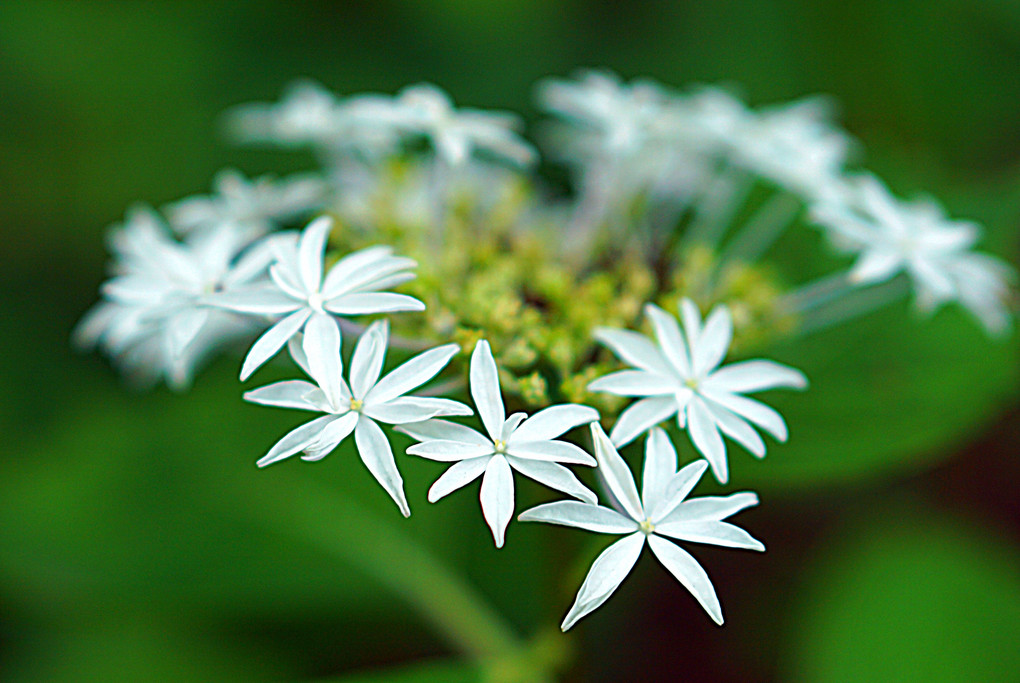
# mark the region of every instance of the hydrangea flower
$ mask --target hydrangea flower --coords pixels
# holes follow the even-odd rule
[[[668,539],[763,551],[765,546],[745,531],[723,520],[759,502],[755,493],[743,492],[724,497],[703,497],[685,500],[707,468],[705,460],[698,460],[677,471],[676,453],[663,429],[652,429],[648,436],[640,497],[630,470],[598,423],[591,426],[600,474],[621,510],[570,501],[548,503],[527,510],[519,516],[519,521],[537,521],[579,528],[600,533],[627,534],[603,551],[594,562],[561,626],[564,632],[608,599],[631,571],[646,542],[657,559],[697,600],[718,625],[724,623],[721,608],[711,580],[693,556]]]
[[[219,295],[210,299],[214,304],[228,310],[255,315],[284,316],[269,328],[253,345],[244,361],[240,376],[243,382],[312,320],[319,321],[305,333],[315,335],[332,325],[340,335],[336,316],[343,316],[424,310],[424,303],[407,295],[380,291],[415,278],[409,270],[417,265],[414,260],[393,256],[389,247],[372,247],[344,256],[323,276],[323,260],[328,236],[332,223],[329,217],[321,217],[309,223],[298,239],[274,242],[274,264],[270,267],[271,285]]]
[[[484,517],[491,530],[497,547],[503,547],[505,531],[514,511],[514,487],[512,470],[550,487],[592,504],[598,499],[567,468],[557,463],[595,465],[595,460],[576,445],[556,439],[572,428],[598,420],[598,413],[591,407],[571,404],[557,405],[543,409],[529,418],[522,411],[506,417],[496,367],[488,341],[479,340],[473,350],[470,366],[470,391],[486,433],[444,420],[431,420],[417,424],[404,424],[397,429],[422,442],[408,448],[407,453],[438,461],[455,463],[431,486],[428,497],[431,503],[481,477],[480,501]]]
[[[384,433],[377,423],[398,424],[423,421],[436,416],[470,415],[473,411],[464,404],[448,399],[404,395],[431,379],[442,370],[459,350],[457,344],[448,344],[420,353],[380,379],[388,342],[388,322],[374,322],[358,340],[352,355],[348,384],[342,377],[339,329],[326,318],[312,317],[301,342],[291,341],[290,354],[315,384],[300,380],[278,382],[246,393],[245,400],[259,404],[328,413],[293,430],[279,440],[257,464],[262,468],[303,451],[302,459],[315,462],[325,457],[353,432],[360,457],[367,468],[396,503],[405,517],[410,515],[401,477],[396,467],[392,450]]]
[[[758,457],[765,456],[765,444],[751,425],[764,429],[780,441],[785,441],[788,434],[784,420],[775,410],[741,394],[779,387],[802,388],[806,386],[805,376],[795,369],[768,360],[750,360],[719,367],[727,352],[732,336],[732,321],[728,307],[716,306],[703,325],[698,307],[690,300],[685,298],[680,305],[683,331],[674,317],[652,303],[645,306],[645,313],[655,331],[657,344],[637,332],[598,327],[594,337],[634,368],[609,374],[590,383],[589,390],[642,398],[623,411],[611,432],[613,443],[621,447],[660,422],[676,414],[680,428],[687,430],[694,445],[707,459],[717,480],[724,484],[728,479],[726,449],[721,433],[735,440]]]
[[[74,333],[77,345],[87,348],[99,345],[140,384],[150,384],[162,378],[174,389],[187,388],[198,364],[216,349],[251,334],[256,329],[250,320],[208,305],[214,292],[232,293],[264,280],[271,257],[270,242],[249,247],[251,234],[234,224],[224,224],[188,235],[182,242],[174,239],[160,216],[147,207],[136,207],[129,212],[125,223],[111,231],[109,242],[114,256],[112,277],[101,288],[104,299],[81,320]]]

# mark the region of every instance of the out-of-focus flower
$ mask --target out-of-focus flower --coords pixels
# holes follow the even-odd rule
[[[759,502],[755,493],[743,492],[724,497],[704,497],[685,500],[707,468],[705,460],[699,460],[678,471],[676,453],[665,432],[657,428],[650,432],[647,440],[641,495],[639,496],[633,474],[597,422],[591,425],[599,471],[620,511],[595,504],[562,501],[536,506],[519,515],[520,521],[537,521],[574,527],[600,533],[627,534],[611,545],[596,558],[561,626],[564,632],[608,599],[631,571],[647,541],[654,555],[683,586],[688,589],[717,624],[723,624],[722,611],[712,583],[704,570],[690,554],[665,538],[736,548],[764,551],[764,546],[745,531],[722,520]]]

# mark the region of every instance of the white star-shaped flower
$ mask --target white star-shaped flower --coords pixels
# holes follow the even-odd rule
[[[317,384],[296,380],[279,382],[245,393],[244,398],[252,403],[328,413],[293,430],[279,440],[257,464],[261,468],[303,451],[303,460],[320,461],[353,432],[362,462],[396,503],[405,517],[410,515],[401,477],[396,467],[392,450],[384,433],[377,423],[398,424],[423,421],[438,416],[471,415],[471,409],[462,403],[442,398],[404,396],[410,391],[430,380],[443,369],[460,348],[454,343],[422,352],[379,380],[388,342],[388,325],[386,321],[374,322],[362,335],[355,347],[350,366],[350,385],[343,380],[339,329],[326,317],[313,317],[301,342],[291,341],[291,356]]]
[[[571,471],[558,463],[594,466],[595,460],[576,445],[555,439],[572,428],[598,420],[598,412],[587,406],[566,404],[547,407],[529,418],[521,412],[506,417],[498,379],[498,371],[487,340],[480,340],[473,351],[470,367],[470,391],[487,434],[445,420],[431,420],[418,424],[407,424],[397,428],[421,442],[407,449],[407,453],[438,461],[455,463],[433,484],[427,496],[432,503],[481,476],[480,501],[484,517],[492,532],[497,547],[502,547],[506,528],[514,511],[514,486],[512,469],[540,483],[590,503],[597,501],[594,494],[576,479]]]
[[[602,506],[570,501],[561,501],[537,506],[522,513],[518,520],[544,522],[579,528],[600,533],[628,534],[605,549],[594,562],[561,626],[564,632],[608,599],[631,571],[647,541],[654,555],[697,600],[717,624],[723,624],[722,611],[712,583],[703,569],[691,555],[665,538],[736,548],[764,551],[764,546],[745,531],[722,520],[759,502],[755,493],[743,492],[724,497],[703,497],[685,500],[708,467],[703,459],[686,466],[678,472],[676,453],[665,432],[656,427],[648,435],[640,498],[631,472],[598,423],[592,423],[592,430],[599,472],[622,512]]]
[[[594,337],[635,369],[614,372],[589,384],[589,390],[642,398],[623,411],[610,434],[617,447],[625,445],[644,432],[675,414],[680,427],[687,430],[694,445],[707,459],[717,480],[724,484],[728,478],[726,451],[721,432],[742,445],[759,458],[765,455],[765,444],[751,424],[764,429],[780,441],[785,441],[788,434],[784,420],[774,409],[740,394],[780,387],[803,388],[807,383],[803,374],[792,368],[767,360],[750,360],[719,367],[727,352],[732,336],[732,323],[729,309],[722,305],[715,307],[703,326],[698,308],[690,299],[683,299],[680,308],[683,320],[683,331],[674,317],[651,303],[644,307],[655,331],[657,345],[645,336],[632,331],[604,328],[597,329]]]
[[[343,316],[425,310],[422,301],[406,295],[380,291],[413,279],[415,275],[409,270],[417,265],[412,259],[393,256],[390,247],[372,247],[349,254],[341,259],[323,276],[323,258],[331,222],[329,217],[320,217],[309,224],[298,239],[282,240],[278,238],[274,245],[275,263],[270,267],[271,285],[214,297],[210,301],[223,308],[252,315],[283,316],[255,342],[244,361],[240,375],[242,382],[312,320],[320,321],[306,330],[306,334],[317,334],[331,325],[339,329],[335,316]]]

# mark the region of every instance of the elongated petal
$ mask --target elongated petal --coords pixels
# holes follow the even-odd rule
[[[270,279],[282,292],[298,301],[307,300],[309,292],[305,291],[300,281],[295,281],[292,274],[281,263],[275,263],[269,269]]]
[[[312,313],[307,309],[301,309],[284,318],[271,327],[253,344],[244,361],[240,375],[240,380],[244,381],[256,370],[277,352],[306,322]]]
[[[265,456],[257,462],[257,467],[264,467],[295,454],[316,441],[325,427],[338,418],[332,414],[318,418],[298,427],[287,434],[276,443]]]
[[[691,555],[674,544],[653,534],[648,537],[649,544],[656,557],[695,598],[708,613],[715,623],[722,625],[723,619],[721,608],[713,586],[704,570]]]
[[[339,315],[366,315],[380,313],[411,311],[425,311],[425,305],[416,298],[406,295],[387,292],[375,292],[373,293],[357,293],[345,294],[329,300],[323,305],[326,309]]]
[[[514,504],[514,488],[512,471],[506,459],[499,454],[489,459],[484,473],[480,491],[480,499],[483,515],[493,534],[496,547],[501,548],[504,542],[505,530],[513,514]]]
[[[333,451],[355,428],[359,421],[360,415],[355,412],[348,412],[327,425],[322,431],[317,441],[303,449],[306,453],[301,456],[302,460],[311,462],[320,460]]]
[[[600,417],[596,410],[587,406],[572,404],[562,404],[548,407],[533,415],[517,427],[510,436],[511,443],[521,441],[537,441],[555,439],[575,427],[597,421]]]
[[[421,422],[401,425],[395,430],[406,434],[419,441],[431,441],[435,440],[454,441],[489,448],[493,447],[492,442],[484,435],[477,431],[466,426],[444,420],[431,419]]]
[[[621,413],[611,432],[613,443],[619,447],[625,446],[641,434],[675,414],[678,407],[674,396],[657,396],[642,399],[634,403]]]
[[[725,435],[736,441],[758,458],[764,457],[766,450],[764,442],[755,430],[742,418],[733,413],[724,407],[705,398],[704,402],[717,426]]]
[[[578,528],[599,533],[618,534],[626,534],[638,531],[639,527],[638,523],[615,510],[597,505],[573,501],[558,501],[537,506],[525,511],[518,516],[519,521],[536,521]]]
[[[382,403],[403,395],[435,377],[459,351],[459,346],[455,344],[447,344],[424,352],[412,358],[389,373],[376,383],[365,396],[366,401],[372,403]]]
[[[561,625],[561,630],[566,631],[574,625],[577,621],[597,608],[607,600],[629,574],[637,560],[644,545],[644,534],[638,532],[625,537],[611,545],[597,557],[584,581],[572,606]]]
[[[340,354],[341,344],[341,335],[337,322],[328,315],[317,313],[312,315],[305,326],[304,338],[302,345],[312,376],[333,406],[340,406],[343,394],[341,387],[342,363]]]
[[[764,429],[782,443],[788,438],[787,427],[782,417],[775,410],[756,400],[731,393],[702,390],[705,397],[722,405],[743,418]]]
[[[360,337],[353,352],[349,374],[351,388],[355,396],[364,399],[378,380],[385,358],[387,348],[389,329],[388,322],[383,319],[372,324]]]
[[[750,492],[741,492],[725,496],[703,496],[684,501],[669,514],[662,519],[661,523],[688,521],[720,521],[744,509],[758,504],[759,500],[757,494]]]
[[[692,347],[692,369],[695,376],[702,377],[718,366],[725,356],[727,352],[732,339],[732,319],[728,308],[723,305],[719,305],[712,311],[707,320],[696,347]]]
[[[289,380],[275,383],[247,392],[243,395],[244,400],[258,404],[277,407],[322,411],[321,403],[310,399],[310,395],[314,397],[316,392],[322,393],[320,389],[311,383],[299,380]]]
[[[366,403],[363,409],[364,414],[381,422],[392,424],[418,423],[439,416],[464,416],[473,414],[471,409],[464,404],[448,399],[425,397],[401,397],[380,404]]]
[[[683,521],[657,524],[654,532],[679,540],[720,546],[725,547],[765,551],[765,546],[743,529],[722,521],[697,521],[691,522]]]
[[[590,466],[596,466],[596,460],[582,449],[574,444],[568,442],[552,440],[545,441],[515,441],[508,446],[507,453],[519,458],[538,461],[557,462]]]
[[[569,469],[556,463],[523,459],[508,455],[507,459],[511,467],[525,476],[549,487],[575,497],[584,502],[591,505],[597,505],[597,496],[589,489],[583,485]]]
[[[668,485],[677,472],[677,456],[676,451],[667,434],[663,429],[656,427],[649,432],[646,442],[645,455],[642,477],[642,499],[645,510],[653,514],[664,494]]]
[[[693,348],[700,344],[701,327],[701,315],[698,307],[690,298],[683,298],[679,306],[684,329],[685,338],[689,348]]]
[[[291,336],[287,343],[288,352],[291,357],[307,376],[311,377],[310,369],[303,348],[303,333],[299,332]]]
[[[485,339],[478,341],[472,354],[470,365],[470,390],[479,415],[488,434],[493,441],[500,439],[505,413],[498,377],[498,371],[488,343]]]
[[[696,485],[708,468],[707,460],[700,459],[685,466],[678,472],[672,476],[666,485],[659,501],[655,508],[650,511],[649,516],[652,522],[656,525],[669,516],[671,512],[681,505],[686,497]]]
[[[401,273],[417,266],[417,262],[410,258],[387,256],[386,257],[367,263],[356,272],[352,273],[342,282],[336,282],[336,286],[329,292],[323,294],[329,298],[333,298],[342,294],[359,291],[380,291],[387,288],[391,282],[406,281],[415,277],[413,273]]]
[[[745,393],[781,387],[787,387],[800,389],[807,386],[807,381],[803,373],[793,368],[766,360],[751,360],[728,365],[717,370],[707,377],[701,384],[706,390],[731,393]]]
[[[660,375],[667,375],[674,371],[660,350],[650,339],[639,333],[627,330],[600,327],[595,329],[593,333],[594,338],[615,353],[621,360],[630,365]]]
[[[484,445],[479,445],[447,440],[432,440],[413,445],[407,449],[407,453],[433,460],[449,462],[488,455],[494,453],[492,444]]]
[[[326,244],[332,225],[332,219],[327,216],[322,216],[312,221],[304,230],[301,235],[298,246],[299,269],[303,285],[307,292],[318,292],[322,283],[322,270]]]
[[[527,414],[523,412],[516,412],[507,417],[502,426],[500,432],[500,439],[505,442],[508,441],[511,436],[520,424],[527,416]]]
[[[603,430],[600,424],[596,422],[591,425],[592,435],[595,447],[595,454],[598,465],[598,470],[612,494],[634,520],[641,521],[646,518],[634,481],[633,475],[620,455]]]
[[[903,259],[899,252],[888,249],[875,248],[865,251],[856,261],[850,271],[849,276],[850,281],[857,284],[871,284],[886,280],[891,277],[903,267]]]
[[[293,298],[275,287],[263,287],[261,288],[244,290],[233,292],[224,292],[206,297],[205,302],[212,306],[242,313],[258,315],[279,315],[291,313],[304,306],[303,302]]]
[[[355,430],[355,438],[361,460],[397,505],[404,517],[410,517],[410,510],[403,489],[403,481],[397,468],[389,442],[380,427],[370,419],[363,418],[358,420]]]
[[[676,378],[652,373],[642,370],[625,370],[615,372],[595,380],[588,385],[588,390],[611,393],[622,396],[653,396],[673,394],[680,385]]]
[[[356,275],[359,271],[387,258],[392,252],[392,248],[385,246],[376,246],[363,249],[344,256],[331,268],[324,281],[321,291],[324,298],[328,300],[337,296],[347,291],[346,282]]]
[[[648,303],[645,307],[645,314],[651,322],[661,350],[682,378],[691,377],[691,368],[690,353],[681,333],[679,325],[675,318],[657,306]]]
[[[687,417],[687,429],[694,445],[708,461],[717,480],[721,483],[726,483],[728,479],[728,470],[725,445],[714,420],[706,405],[701,399],[696,397],[688,404]]]
[[[428,495],[428,502],[433,503],[452,492],[468,484],[473,481],[484,473],[489,460],[489,455],[460,461],[453,464],[436,480],[429,490]]]

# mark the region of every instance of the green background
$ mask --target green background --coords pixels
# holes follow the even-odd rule
[[[990,231],[984,247],[1017,264],[1020,199],[1020,3],[1003,0],[641,2],[441,0],[365,3],[215,2],[169,3],[5,2],[0,7],[0,271],[5,309],[0,321],[0,435],[0,680],[243,680],[458,681],[479,676],[386,576],[422,571],[401,543],[423,544],[459,573],[525,638],[558,624],[602,540],[568,530],[512,525],[505,549],[495,551],[472,492],[429,506],[423,493],[440,468],[416,458],[399,458],[414,515],[404,522],[347,448],[314,465],[292,462],[258,472],[253,461],[303,416],[242,404],[234,357],[215,362],[187,395],[128,392],[101,358],[71,353],[68,334],[104,279],[104,231],[133,202],[161,203],[206,190],[222,166],[280,174],[309,167],[304,156],[230,147],[221,137],[219,112],[238,102],[273,99],[297,76],[311,76],[338,92],[386,91],[422,80],[437,82],[463,104],[518,110],[534,122],[531,86],[541,77],[596,65],[677,85],[700,81],[732,83],[755,105],[824,91],[842,103],[841,119],[867,152],[863,161],[903,194],[929,190],[955,214],[980,220]],[[1017,337],[992,343],[957,309],[920,321],[905,305],[774,353],[812,378],[810,393],[768,396],[790,422],[791,442],[771,445],[764,463],[732,449],[732,487],[760,490],[764,504],[737,519],[770,548],[764,555],[695,547],[720,596],[728,623],[722,630],[647,556],[613,599],[551,646],[567,654],[564,680],[1020,681],[1020,502]],[[787,267],[816,257],[809,238],[791,236]],[[522,483],[517,506],[548,499],[548,492]],[[392,559],[383,571],[355,551],[367,547]],[[283,364],[266,369],[258,383],[288,374]]]

